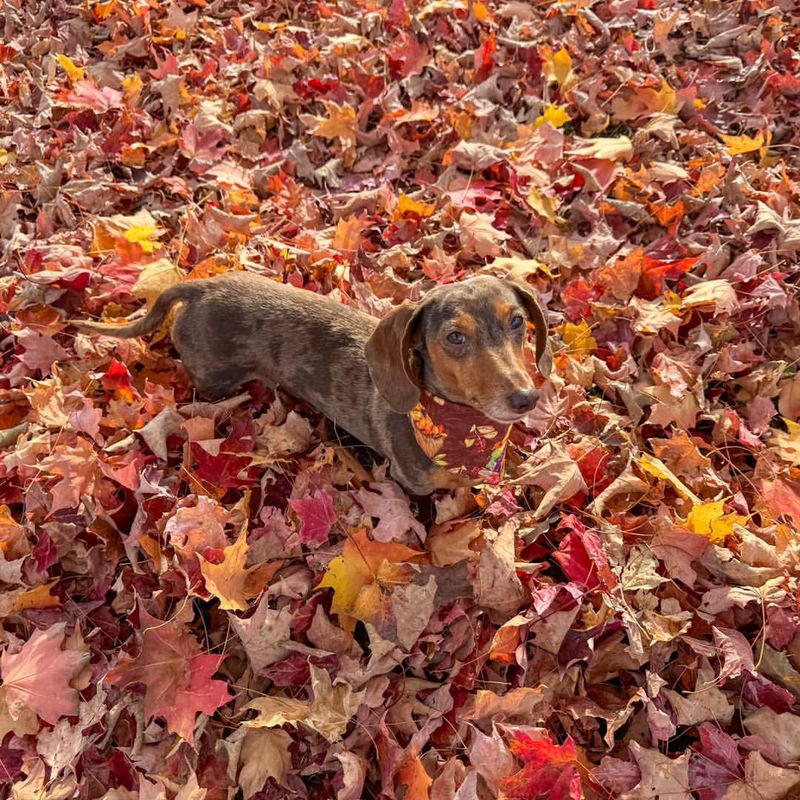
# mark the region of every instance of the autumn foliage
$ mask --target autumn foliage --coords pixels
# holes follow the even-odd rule
[[[794,0],[533,2],[469,0],[169,0],[4,0],[0,58],[0,309],[3,325],[0,389],[0,797],[123,800],[327,800],[649,799],[774,800],[792,796],[800,779],[800,538],[800,307],[797,290],[800,237],[800,20]],[[438,493],[428,509],[387,479],[384,466],[299,401],[255,384],[214,405],[197,398],[165,333],[129,342],[77,333],[71,319],[128,317],[173,284],[234,270],[252,270],[378,315],[434,286],[481,272],[512,274],[538,291],[551,323],[554,368],[535,409],[512,433],[506,482],[495,489]]]

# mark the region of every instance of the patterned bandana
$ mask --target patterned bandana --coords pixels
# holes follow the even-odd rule
[[[507,443],[513,426],[496,422],[475,409],[436,397],[423,391],[420,400],[409,414],[416,440],[423,452],[438,466],[470,479],[496,485],[502,479]]]

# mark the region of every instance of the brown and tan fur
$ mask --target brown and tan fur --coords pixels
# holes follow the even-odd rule
[[[523,363],[526,326],[534,329],[539,370],[549,372],[546,323],[530,289],[522,284],[485,275],[431,290],[417,305],[405,301],[380,321],[324,296],[287,286],[265,277],[243,272],[180,284],[165,291],[142,320],[122,325],[84,321],[75,323],[80,329],[126,339],[152,332],[161,325],[174,305],[181,303],[170,333],[188,374],[201,395],[214,400],[230,394],[247,381],[259,379],[317,407],[329,419],[391,461],[391,474],[413,494],[426,495],[434,490],[464,484],[449,473],[436,468],[417,445],[408,416],[423,388],[448,400],[474,407],[502,423],[521,418],[536,399],[534,384]],[[456,346],[446,338],[457,330],[466,340]],[[522,315],[525,323],[512,330],[511,319]]]

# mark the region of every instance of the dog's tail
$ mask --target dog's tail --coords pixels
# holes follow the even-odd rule
[[[152,332],[162,325],[171,308],[176,302],[189,299],[196,294],[198,288],[193,281],[176,285],[164,291],[157,299],[152,307],[144,317],[131,323],[124,324],[114,323],[105,323],[88,320],[76,320],[71,323],[81,331],[93,333],[98,333],[119,338],[131,338]]]

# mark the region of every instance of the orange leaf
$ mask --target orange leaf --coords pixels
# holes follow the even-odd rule
[[[332,245],[335,250],[352,253],[358,251],[360,244],[361,232],[370,224],[365,220],[352,216],[346,219],[340,219],[337,226]]]
[[[397,773],[397,790],[404,787],[403,800],[429,800],[429,788],[432,782],[418,756],[409,757]]]
[[[660,225],[668,229],[669,236],[674,236],[683,218],[685,212],[685,208],[682,201],[678,201],[672,206],[660,206],[654,203],[650,204],[649,209]]]
[[[380,543],[369,539],[366,530],[360,530],[346,541],[341,555],[332,560],[318,588],[332,588],[334,592],[331,610],[346,620],[350,618],[360,619],[359,613],[370,616],[381,611],[382,605],[374,592],[385,586],[406,585],[411,579],[410,569],[403,563],[420,555],[418,551],[394,542]],[[369,590],[361,597],[363,589]]]
[[[220,608],[226,610],[245,610],[249,608],[247,600],[257,596],[262,590],[265,584],[274,574],[280,565],[279,563],[264,563],[249,568],[245,567],[249,547],[246,541],[246,527],[243,527],[237,541],[224,549],[224,559],[220,564],[213,564],[199,554],[200,566],[208,591],[220,600]]]
[[[557,797],[580,797],[580,776],[577,769],[577,752],[575,744],[571,737],[567,737],[563,745],[556,744],[546,730],[534,730],[530,733],[522,730],[515,731],[510,738],[509,745],[512,753],[523,761],[524,767],[512,776],[504,778],[500,781],[500,800],[533,800],[540,797],[546,797],[558,787]]]
[[[393,215],[393,220],[397,220],[408,217],[426,218],[432,215],[436,208],[435,203],[426,203],[414,200],[405,194],[401,194],[398,199],[398,203]]]
[[[28,554],[31,548],[27,540],[25,528],[13,518],[8,505],[0,505],[0,553],[4,554],[7,560],[12,560]]]
[[[354,107],[342,105],[327,101],[323,101],[328,113],[328,118],[319,121],[317,128],[312,132],[316,135],[329,139],[339,139],[343,145],[349,148],[356,145],[356,111]]]

